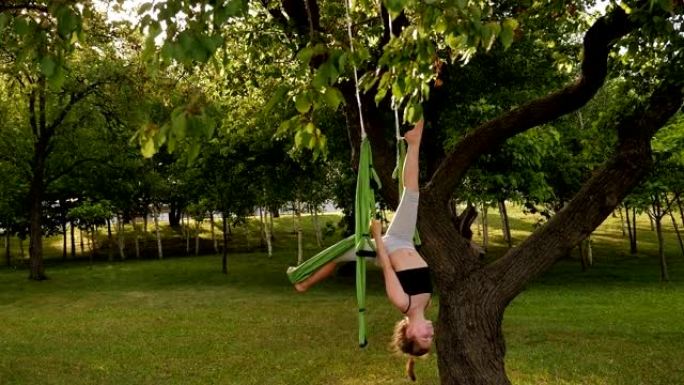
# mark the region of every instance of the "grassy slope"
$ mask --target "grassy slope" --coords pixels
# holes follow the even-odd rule
[[[385,300],[379,271],[370,271],[368,295],[370,346],[363,351],[356,348],[356,313],[352,278],[336,277],[304,295],[295,294],[282,271],[295,260],[290,218],[284,218],[278,223],[276,253],[271,260],[263,253],[230,254],[228,277],[220,275],[220,257],[210,256],[94,264],[92,268],[80,261],[48,267],[49,281],[37,283],[26,280],[27,272],[0,268],[0,384],[394,384],[409,383],[402,376],[402,360],[388,354],[387,347],[391,326],[399,315]],[[684,358],[684,283],[684,265],[671,233],[668,238],[672,283],[659,284],[654,235],[648,231],[648,221],[640,223],[642,254],[637,258],[626,255],[627,245],[613,219],[608,221],[595,235],[595,265],[588,273],[580,273],[578,261],[563,261],[537,281],[511,304],[503,323],[508,344],[507,367],[514,384],[679,384],[684,377],[680,363]],[[434,354],[417,365],[418,383],[438,384]],[[516,241],[531,229],[530,220],[513,211]],[[491,215],[493,253],[502,252],[498,217]],[[312,243],[306,244],[309,254],[318,248]],[[313,240],[309,230],[305,239]]]

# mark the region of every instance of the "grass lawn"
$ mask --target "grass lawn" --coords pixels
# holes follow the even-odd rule
[[[385,299],[380,272],[376,269],[369,271],[368,312],[370,344],[364,351],[356,347],[356,311],[353,277],[335,277],[303,295],[295,294],[283,271],[296,261],[290,217],[277,222],[275,253],[270,259],[261,251],[229,254],[229,276],[221,275],[219,255],[89,264],[79,261],[49,264],[47,271],[50,281],[28,282],[26,270],[0,268],[0,384],[331,384],[348,385],[408,384],[402,373],[404,360],[387,354],[391,326],[400,316]],[[640,255],[629,257],[627,240],[620,235],[619,222],[611,218],[594,235],[595,266],[582,274],[578,260],[563,260],[533,284],[511,304],[505,315],[504,328],[508,346],[507,369],[514,384],[674,385],[684,383],[684,260],[671,231],[667,236],[671,283],[660,283],[655,238],[646,220],[640,219]],[[434,354],[417,363],[418,384],[439,383]],[[534,219],[512,209],[515,239],[517,243],[531,230]],[[497,215],[490,215],[491,253],[503,252]],[[308,256],[317,250],[307,223],[306,244]],[[256,232],[251,243],[258,245]]]

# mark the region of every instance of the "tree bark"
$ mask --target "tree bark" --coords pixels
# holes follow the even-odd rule
[[[621,227],[622,237],[625,237],[626,233],[625,228],[625,220],[622,211],[622,206],[618,207],[618,212],[620,220]]]
[[[664,247],[664,241],[662,229],[662,224],[663,212],[660,199],[657,195],[654,198],[652,206],[653,210],[653,215],[648,217],[655,223],[655,229],[657,234],[658,244],[658,253],[660,262],[661,280],[665,282],[669,281],[668,267]]]
[[[121,260],[125,260],[126,259],[125,250],[125,243],[124,226],[123,219],[122,215],[117,215],[117,235],[119,255]]]
[[[198,256],[199,254],[200,238],[200,228],[201,222],[197,220],[195,223],[195,256]]]
[[[227,241],[228,243],[227,234],[227,216],[225,210],[220,214],[222,214],[222,227],[223,231],[222,232],[223,238],[222,261],[222,273],[226,275],[228,274],[227,265]]]
[[[190,215],[186,214],[185,215],[181,214],[181,222],[183,222],[183,217],[185,217],[184,225],[183,226],[183,230],[186,240],[186,255],[190,256],[190,229],[189,216]]]
[[[79,236],[81,256],[83,256],[84,253],[85,255],[85,249],[84,242],[83,231],[81,227],[79,225]]]
[[[11,245],[10,247],[11,238],[9,229],[6,229],[4,238],[5,240],[5,252],[6,266],[10,267],[11,265],[11,255],[10,251]]]
[[[265,228],[264,213],[262,207],[263,206],[259,206],[259,214],[260,234],[260,247],[263,248],[266,244],[266,233]]]
[[[76,256],[76,248],[75,231],[75,227],[73,221],[70,221],[70,226],[71,248],[71,257],[73,260]]]
[[[509,220],[505,204],[505,200],[500,199],[498,202],[499,211],[502,222],[502,226],[503,236],[505,241],[508,245],[509,248],[512,247],[512,241],[510,228],[509,224]]]
[[[140,239],[139,232],[138,225],[137,225],[135,216],[134,215],[131,219],[134,235],[135,256],[137,260],[138,259],[140,258],[140,252],[139,237]]]
[[[677,223],[674,214],[670,210],[669,214],[678,240],[683,257],[684,255],[684,242],[681,235],[678,224]]]
[[[630,246],[630,253],[635,256],[638,252],[637,229],[637,225],[636,221],[637,217],[637,212],[635,207],[633,207],[632,210],[632,242]]]
[[[312,216],[314,229],[317,243],[317,245],[320,249],[323,246],[321,230],[321,228],[318,215],[316,206],[314,205],[312,209]]]
[[[66,221],[63,217],[61,221],[62,230],[63,242],[63,246],[62,261],[66,261],[68,252],[68,242],[67,223]]]
[[[18,239],[19,243],[20,257],[23,261],[25,259],[24,242],[24,238],[20,236]]]
[[[684,226],[684,207],[682,203],[679,195],[678,194],[675,198],[680,214],[683,226]]]
[[[107,249],[107,253],[108,261],[113,261],[113,246],[114,246],[112,233],[111,224],[111,218],[107,218],[106,220],[107,226],[107,242],[108,246]]]
[[[303,255],[303,234],[301,226],[301,216],[299,203],[295,201],[295,205],[293,207],[295,211],[293,216],[295,219],[295,229],[297,236],[297,240],[298,252],[297,250],[298,265],[302,264],[304,260]]]
[[[215,226],[214,215],[213,211],[210,211],[210,222],[211,234],[214,251],[214,253],[218,253],[218,242],[215,233]]]
[[[157,242],[158,257],[159,259],[163,259],[163,253],[162,242],[159,225],[159,210],[157,206],[153,206],[153,210],[154,224]]]
[[[487,204],[483,202],[482,205],[482,213],[481,217],[482,231],[482,248],[486,251],[488,248],[489,241],[488,224],[488,206]]]
[[[272,258],[272,253],[273,249],[272,244],[272,234],[271,236],[272,226],[267,223],[264,224],[264,229],[267,248],[268,256]],[[270,216],[270,211],[266,209],[264,215],[265,214],[266,218],[264,219],[268,219]],[[272,222],[272,216],[271,218],[271,224]]]

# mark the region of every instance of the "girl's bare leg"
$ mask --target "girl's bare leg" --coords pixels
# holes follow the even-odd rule
[[[405,133],[404,137],[408,145],[406,156],[403,169],[403,180],[405,188],[414,191],[419,191],[419,150],[423,128],[423,121],[420,120],[413,129]]]
[[[299,292],[304,292],[317,283],[325,279],[331,275],[334,271],[337,263],[334,261],[328,263],[316,271],[310,276],[303,281],[295,284],[294,287]]]

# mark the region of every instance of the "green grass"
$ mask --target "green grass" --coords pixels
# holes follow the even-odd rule
[[[206,256],[93,264],[74,262],[48,265],[49,281],[29,282],[26,269],[0,269],[0,384],[371,384],[408,384],[402,373],[403,359],[389,355],[387,345],[392,325],[399,315],[386,300],[378,269],[370,270],[368,296],[370,346],[362,351],[356,347],[356,307],[352,277],[334,277],[303,295],[295,294],[283,271],[297,260],[290,218],[284,217],[276,225],[276,252],[270,260],[262,251],[229,254],[229,276],[221,275],[219,256]],[[583,274],[577,260],[564,260],[533,284],[510,305],[503,322],[507,345],[507,370],[514,384],[617,385],[682,383],[684,354],[684,262],[672,233],[666,234],[672,282],[660,284],[654,237],[641,217],[639,257],[629,257],[627,241],[620,236],[619,223],[611,219],[594,234],[595,265]],[[417,364],[419,384],[438,384],[436,357],[432,355]],[[517,243],[531,230],[532,220],[513,209]],[[492,253],[503,252],[497,215],[490,215]],[[317,250],[309,222],[305,222],[307,256]],[[235,230],[235,251],[246,248],[240,227]],[[259,245],[256,231],[252,233],[253,248]]]

